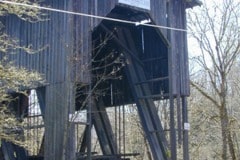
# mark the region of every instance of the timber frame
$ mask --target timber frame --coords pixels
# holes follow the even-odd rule
[[[197,0],[145,0],[144,2],[149,3],[150,9],[138,7],[132,0],[132,5],[126,4],[118,0],[57,0],[44,0],[40,5],[49,6],[53,8],[87,14],[117,19],[121,21],[114,21],[49,11],[44,11],[49,15],[49,20],[41,22],[29,23],[21,20],[11,15],[4,18],[5,32],[10,35],[19,39],[20,45],[25,46],[31,45],[34,49],[45,48],[34,54],[29,54],[19,49],[17,54],[9,54],[9,59],[17,66],[37,71],[45,76],[48,85],[40,86],[35,88],[41,112],[41,116],[44,122],[44,132],[38,154],[30,156],[24,148],[18,147],[11,143],[3,141],[1,147],[5,159],[15,160],[17,155],[17,160],[34,159],[68,160],[83,159],[129,159],[133,156],[137,156],[137,153],[122,153],[117,143],[107,111],[107,107],[115,107],[121,105],[136,104],[140,121],[146,138],[150,147],[153,160],[177,160],[177,144],[182,145],[183,151],[182,159],[189,160],[188,145],[188,128],[183,127],[188,125],[187,98],[190,94],[189,83],[188,58],[186,31],[186,9],[202,4]],[[79,149],[76,146],[76,123],[70,117],[79,111],[87,111],[87,122],[80,124],[85,125]],[[164,107],[169,108],[169,128],[164,128],[154,101],[168,101]],[[91,139],[93,127],[96,132],[102,153],[95,155],[92,151]],[[140,21],[144,21],[151,26],[142,25]],[[182,29],[183,31],[168,29],[170,28]],[[21,109],[21,105],[14,105]],[[137,22],[134,24],[125,22]],[[123,97],[120,101],[117,97]]]

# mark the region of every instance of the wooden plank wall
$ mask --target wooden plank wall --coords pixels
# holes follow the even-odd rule
[[[167,17],[166,19],[167,11],[167,7],[166,9],[167,4],[167,0],[151,0],[151,9],[150,14],[151,16],[154,20],[157,25],[166,26],[167,26]],[[161,31],[166,37],[167,39],[167,30],[165,29],[160,29]]]
[[[89,83],[89,74],[88,70],[86,70],[90,63],[91,55],[93,49],[91,48],[92,44],[91,38],[91,34],[93,30],[101,21],[101,19],[92,18],[79,16],[74,16],[74,28],[75,32],[74,37],[75,44],[74,45],[75,49],[74,50],[75,57],[77,57],[77,61],[75,61],[74,68],[75,77],[77,82]],[[116,0],[100,0],[102,1],[96,0],[77,0],[79,1],[74,1],[74,11],[88,14],[101,16],[105,16],[113,9],[116,4]]]
[[[50,64],[49,66],[50,74],[47,69],[47,78],[52,77],[52,74],[56,74],[54,78],[50,78],[50,85],[46,87],[46,100],[45,123],[45,141],[44,150],[45,148],[44,157],[46,159],[51,159],[55,160],[64,159],[68,159],[70,160],[75,159],[75,150],[74,126],[71,126],[68,122],[68,118],[69,114],[74,112],[75,105],[74,104],[74,92],[73,86],[72,63],[74,45],[73,32],[73,16],[65,14],[53,12],[49,12],[50,20],[47,24],[43,24],[43,28],[45,27],[49,28],[48,36],[51,41],[49,42],[50,46],[48,51]],[[58,0],[60,1],[52,0],[48,0],[48,5],[54,8],[66,10],[73,10],[72,5],[72,0]]]
[[[70,17],[65,14],[48,12],[50,19],[49,21],[30,24],[22,21],[14,17],[7,19],[7,26],[16,26],[16,28],[12,27],[8,32],[12,35],[21,39],[20,45],[32,45],[34,49],[46,48],[35,55],[25,53],[21,51],[21,54],[13,55],[10,58],[15,60],[17,65],[26,67],[32,70],[36,70],[46,75],[47,82],[51,84],[64,82],[69,75],[73,81],[88,83],[89,79],[89,75],[86,67],[89,66],[91,51],[91,31],[98,25],[101,20],[93,18],[89,18],[80,16],[72,16],[66,20],[66,17]],[[167,13],[167,0],[151,0],[151,6],[150,15],[157,25],[167,26],[167,15],[169,14],[170,21],[170,26],[178,28],[184,28],[185,26],[184,9],[185,11],[184,1],[173,0],[169,1],[170,6],[169,13]],[[94,15],[105,16],[118,4],[118,0],[102,0],[101,2],[98,0],[80,0],[71,2],[71,1],[60,0],[60,1],[47,0],[46,5],[61,9],[63,4],[60,3],[66,3],[72,8],[68,8],[72,11],[91,14]],[[174,55],[173,57],[173,61],[177,61],[182,68],[180,72],[176,70],[174,69],[173,75],[174,79],[174,90],[178,90],[175,88],[177,77],[181,77],[181,87],[182,93],[186,94],[189,91],[187,54],[185,49],[179,57]],[[186,46],[185,40],[176,41],[171,39],[173,54],[180,53],[182,49]],[[184,37],[184,33],[176,33],[179,31],[169,31],[165,29],[161,29],[162,33],[167,37],[167,33],[174,34],[178,37]],[[175,76],[179,74],[181,72],[181,76]]]
[[[71,69],[72,65],[70,60],[73,56],[73,16],[61,13],[45,11],[48,15],[46,20],[42,22],[32,23],[25,22],[14,16],[7,17],[6,22],[6,28],[8,33],[20,40],[20,45],[25,46],[32,45],[32,48],[37,50],[43,48],[45,49],[35,54],[28,54],[20,50],[15,54],[9,56],[9,59],[14,61],[17,66],[26,68],[30,70],[35,70],[45,75],[47,83],[45,97],[46,106],[45,113],[45,151],[44,153],[45,159],[59,160],[60,159],[74,159],[75,155],[74,142],[74,128],[68,125],[68,114],[74,111],[74,93]],[[72,10],[72,0],[46,0],[43,5],[59,9]]]
[[[48,20],[42,22],[32,23],[25,22],[14,16],[9,16],[6,20],[6,24],[7,32],[13,37],[15,37],[20,40],[20,45],[25,46],[31,45],[35,49],[45,48],[45,49],[35,54],[28,54],[21,50],[18,51],[18,54],[9,55],[9,60],[15,61],[15,66],[24,67],[30,70],[35,70],[45,75],[47,83],[45,97],[46,106],[45,113],[45,150],[44,155],[45,159],[59,160],[60,159],[66,159],[70,160],[75,158],[74,127],[69,125],[68,120],[68,114],[74,112],[74,82],[89,83],[88,65],[91,58],[91,31],[99,22],[99,20],[84,17],[68,15],[66,14],[47,11],[48,16]],[[48,0],[44,2],[44,5],[54,8],[84,13],[96,14],[104,16],[112,9],[115,4],[114,1],[109,1],[107,0],[99,2],[100,1],[86,0],[73,1],[69,0]]]
[[[168,30],[168,38],[170,42],[171,46],[170,52],[172,59],[172,66],[173,72],[172,70],[173,84],[173,91],[175,94],[179,94],[182,96],[187,96],[190,94],[189,73],[188,61],[187,40],[187,33],[185,32],[180,31]],[[175,28],[186,29],[186,20],[185,5],[186,5],[184,0],[170,0],[169,3],[168,7],[169,27]]]
[[[10,60],[13,60],[17,66],[26,68],[30,70],[35,70],[41,73],[45,74],[47,82],[50,84],[55,83],[60,83],[66,80],[67,60],[66,62],[67,56],[70,53],[69,48],[71,42],[70,38],[72,35],[71,31],[72,23],[69,15],[53,12],[46,12],[48,15],[46,20],[42,22],[32,23],[25,22],[21,20],[14,16],[10,16],[10,17],[6,19],[6,24],[7,32],[13,37],[20,40],[20,46],[33,46],[31,47],[34,51],[43,50],[33,54],[28,54],[22,50],[18,50],[18,54],[14,54],[10,56]],[[47,4],[56,8],[63,8],[63,1],[51,1],[49,0]]]
[[[6,19],[6,23],[8,32],[11,35],[20,39],[20,45],[32,45],[32,49],[36,49],[46,48],[36,54],[28,54],[22,51],[18,54],[10,56],[10,59],[15,61],[17,66],[23,66],[31,70],[35,70],[46,75],[47,82],[51,84],[64,82],[67,76],[71,77],[73,81],[77,81],[81,82],[88,81],[89,76],[87,72],[83,72],[88,65],[91,53],[91,31],[99,24],[100,20],[98,19],[79,16],[71,16],[61,13],[47,12],[50,20],[43,22],[33,23],[31,24],[24,22],[13,16]],[[72,7],[69,10],[79,12],[102,16],[106,16],[117,4],[117,0],[102,0],[101,2],[98,0],[89,0],[67,1],[63,0],[57,1],[51,0],[47,0],[45,4],[55,8],[64,9],[63,2]],[[185,11],[184,1],[171,0],[169,1],[170,7],[169,12],[170,26],[178,28],[184,28],[186,23],[184,9]],[[166,0],[151,0],[151,9],[150,14],[157,25],[167,26],[167,17],[166,19],[167,11],[166,7],[167,3]],[[186,48],[184,50],[182,56],[177,58],[174,56],[174,61],[178,61],[182,67],[181,73],[181,84],[182,88],[188,88],[188,74],[187,72],[188,68]],[[176,41],[172,39],[172,50],[175,50],[175,53],[180,52],[186,45],[185,40]],[[179,31],[171,31],[170,34],[174,34],[178,37],[182,37],[184,39],[185,33],[176,33]],[[167,29],[161,29],[161,30],[167,38]],[[177,75],[179,72],[175,70],[173,75]],[[71,61],[70,65],[67,64]],[[183,91],[184,93],[189,91]]]

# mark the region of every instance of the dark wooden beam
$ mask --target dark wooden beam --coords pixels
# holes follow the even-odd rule
[[[124,50],[124,55],[126,59],[126,67],[124,68],[131,86],[135,101],[137,105],[141,121],[144,131],[149,143],[154,159],[168,159],[167,152],[167,141],[165,137],[163,128],[162,128],[160,120],[154,103],[152,98],[142,99],[138,97],[147,96],[151,96],[151,92],[148,84],[143,82],[140,86],[138,82],[142,82],[146,81],[145,72],[144,74],[143,66],[139,65],[139,63],[136,63],[135,59],[132,55],[136,56],[139,51],[138,50],[131,34],[130,30],[127,28],[121,28],[117,33],[118,41],[123,42],[128,48]],[[133,54],[129,53],[128,50],[130,50]],[[138,85],[134,84],[138,83]]]
[[[106,110],[102,101],[103,100],[99,100],[97,103],[96,101],[92,108],[93,116],[93,124],[96,130],[101,148],[104,155],[114,155],[118,154],[118,149],[112,129],[110,121],[107,114]]]

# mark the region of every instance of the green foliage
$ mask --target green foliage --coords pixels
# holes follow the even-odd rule
[[[23,68],[17,68],[12,65],[12,63],[7,63],[3,61],[0,61],[0,103],[2,103],[0,106],[0,140],[3,139],[7,140],[19,145],[23,145],[26,144],[22,141],[24,140],[23,135],[23,126],[24,124],[16,119],[15,115],[7,108],[7,104],[13,100],[9,95],[8,93],[11,92],[22,92],[23,94],[23,89],[26,88],[34,88],[44,83],[44,81],[41,75],[36,72],[32,72],[27,70]]]
[[[13,14],[24,20],[32,22],[38,21],[43,19],[44,14],[40,12],[40,10],[36,8],[32,8],[21,6],[15,5],[11,5],[3,3],[1,3],[0,6],[0,16],[5,16],[9,14]],[[28,0],[12,0],[10,1],[24,4],[35,5],[35,6],[39,5],[39,1],[35,0],[34,1]]]
[[[24,124],[16,120],[15,115],[6,107],[8,106],[2,105],[0,108],[0,141],[3,139],[14,143],[19,145],[24,146],[23,130],[23,126]]]
[[[20,89],[27,88],[34,88],[43,83],[45,83],[44,82],[41,75],[40,75],[36,72],[32,72],[27,70],[23,68],[17,68],[13,66],[11,62],[5,63],[7,62],[0,61],[0,102],[5,101],[9,100],[8,99],[7,93],[10,92],[18,92],[22,90]]]
[[[29,71],[23,68],[19,68],[14,66],[13,62],[9,62],[7,56],[11,54],[16,54],[17,49],[21,49],[28,53],[36,53],[31,48],[31,46],[21,46],[18,44],[18,40],[11,37],[4,32],[4,23],[0,21],[0,51],[1,57],[5,57],[0,60],[0,142],[2,138],[3,139],[7,140],[19,145],[24,145],[23,130],[23,125],[25,124],[17,120],[13,112],[7,106],[13,99],[9,97],[9,93],[16,92],[20,92],[24,93],[24,89],[35,88],[38,86],[43,84],[44,82],[42,75],[38,74],[37,72]],[[0,18],[9,15],[15,15],[19,18],[26,21],[33,22],[39,21],[43,20],[44,14],[38,9],[0,3]],[[12,2],[25,3],[25,4],[38,5],[38,1],[32,0],[12,0]]]
[[[33,23],[33,22],[37,22],[47,20],[46,15],[38,9],[37,8],[33,8],[22,6],[10,4],[0,3],[0,17],[2,17],[10,15],[15,15],[19,18],[26,21]],[[17,43],[19,43],[18,39],[13,38],[15,37],[10,37],[9,35],[4,32],[5,27],[3,22],[0,19],[0,54],[7,53],[7,54],[11,53],[15,53],[17,49],[20,49],[27,53],[31,53],[30,54],[38,52],[38,51],[32,49],[32,46],[21,46]],[[32,1],[28,0],[13,0],[10,2],[16,2],[18,3],[31,5],[38,6],[40,1],[36,0]]]

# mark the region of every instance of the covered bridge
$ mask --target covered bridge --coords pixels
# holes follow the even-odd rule
[[[35,87],[44,123],[44,132],[41,147],[37,155],[27,158],[36,159],[57,160],[64,159],[68,160],[75,159],[123,159],[134,154],[125,155],[120,152],[108,117],[106,113],[106,107],[135,103],[138,109],[139,117],[153,157],[156,160],[170,159],[175,160],[177,156],[176,148],[178,139],[183,146],[183,156],[185,160],[189,159],[188,154],[188,131],[186,127],[188,125],[186,97],[189,96],[189,84],[188,59],[186,33],[186,9],[200,4],[197,0],[43,0],[40,5],[46,6],[43,12],[47,14],[48,20],[31,23],[23,21],[11,15],[4,18],[5,29],[8,34],[19,39],[20,46],[30,46],[39,52],[33,54],[29,54],[20,49],[17,54],[10,54],[9,59],[17,66],[37,71],[45,76],[47,85]],[[80,148],[76,148],[76,131],[75,122],[71,119],[76,111],[87,110],[87,121]],[[170,108],[170,127],[167,131],[163,129],[154,101],[168,99],[166,106]],[[102,151],[102,155],[94,155],[91,151],[91,126],[95,128]],[[5,156],[9,157],[17,151],[10,144],[2,145]],[[24,157],[23,153],[19,154],[18,158]],[[120,96],[124,97],[119,100]],[[51,10],[46,8],[56,9]]]

